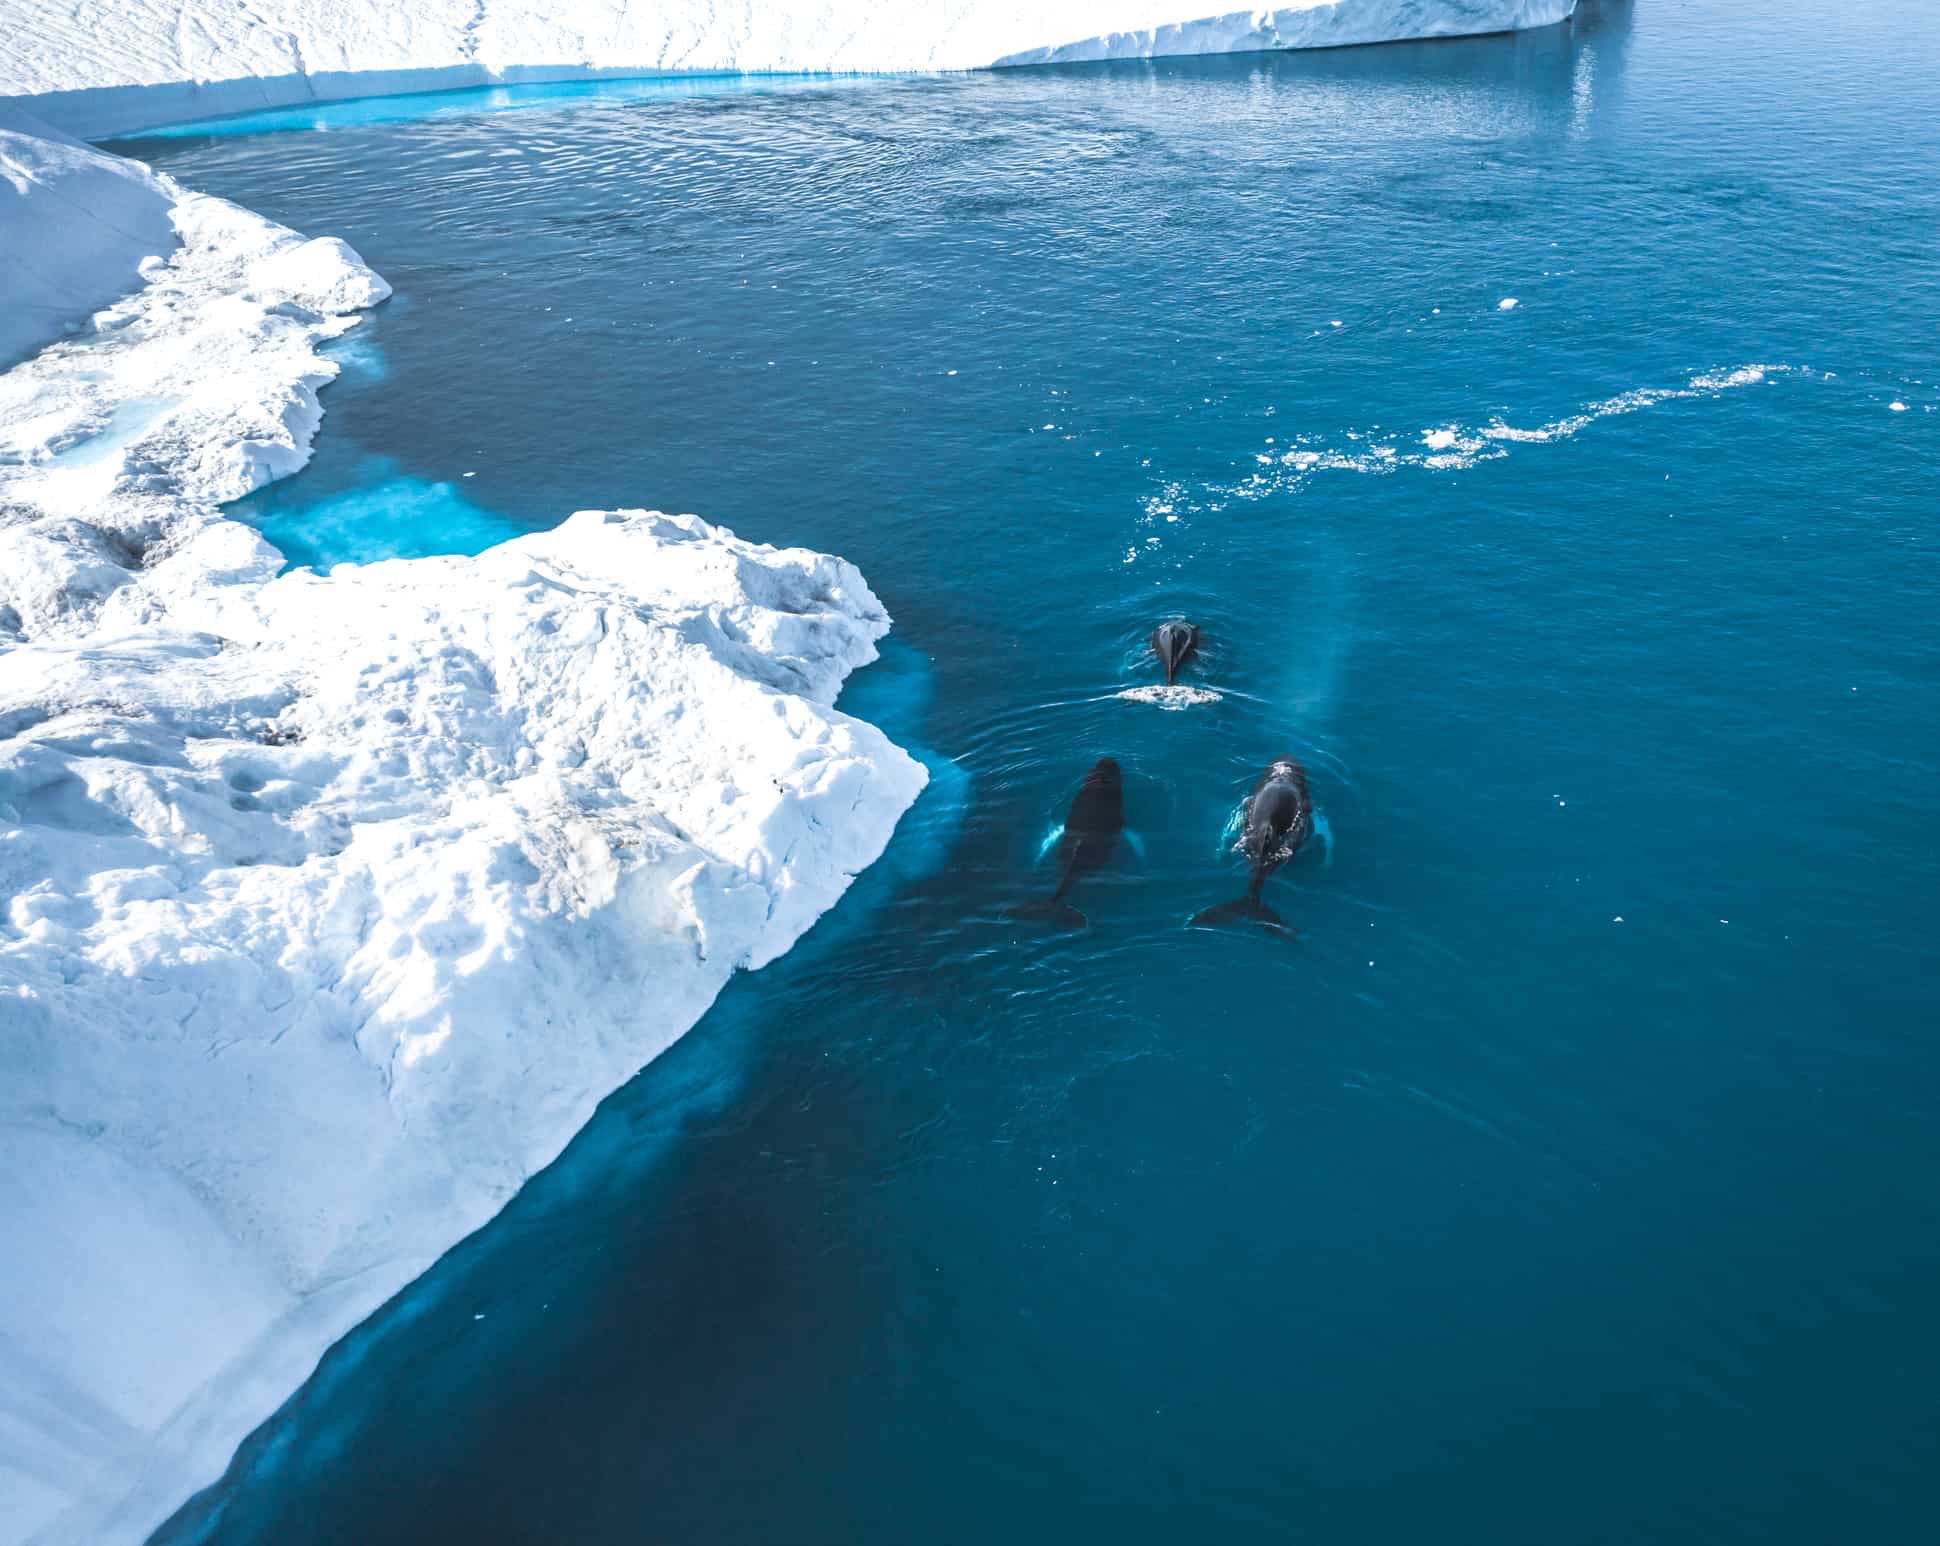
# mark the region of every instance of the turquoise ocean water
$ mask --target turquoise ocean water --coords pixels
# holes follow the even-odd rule
[[[881,1543],[1284,1541],[1336,1546],[1929,1542],[1940,1536],[1940,1090],[1934,915],[1940,896],[1940,21],[1927,7],[1602,0],[1564,29],[1462,42],[901,80],[548,88],[271,115],[118,147],[305,230],[345,235],[399,292],[348,340],[313,465],[241,507],[299,562],[477,548],[591,505],[694,510],[749,537],[835,550],[858,562],[897,620],[891,647],[842,700],[927,758],[937,776],[885,859],[788,959],[741,980],[492,1224],[357,1332],[156,1539],[176,1543]],[[1182,925],[1244,884],[1221,833],[1258,768],[1289,750],[1306,761],[1328,834],[1267,886],[1298,940]],[[1138,841],[1082,890],[1083,934],[1019,925],[1005,909],[1052,884],[1039,852],[1085,769],[1116,755]],[[1157,678],[1141,639],[1173,612],[1202,624],[1210,702],[1175,713],[1117,695]]]

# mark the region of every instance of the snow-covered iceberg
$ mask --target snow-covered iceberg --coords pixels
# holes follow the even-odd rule
[[[139,285],[141,261],[176,245],[170,218],[176,195],[169,184],[141,164],[89,148],[0,100],[0,370]]]
[[[481,554],[282,574],[277,552],[218,506],[303,463],[335,365],[318,350],[389,290],[341,241],[303,238],[247,211],[139,172],[131,199],[158,201],[165,225],[124,231],[142,287],[0,379],[0,1282],[0,1542],[132,1543],[221,1468],[238,1441],[306,1377],[324,1348],[501,1207],[615,1088],[695,1022],[732,972],[781,955],[879,854],[925,779],[920,765],[832,703],[890,624],[856,569],[837,558],[746,543],[691,516],[588,512]],[[95,242],[99,227],[48,189],[121,177],[107,157],[43,136],[58,151],[25,198],[47,251]]]
[[[17,645],[0,660],[0,1104],[0,1240],[0,1511],[9,1541],[43,1521],[58,1542],[137,1541],[295,1387],[330,1343],[499,1209],[616,1087],[698,1020],[731,973],[780,956],[878,854],[925,779],[919,764],[831,704],[889,622],[854,567],[826,556],[748,544],[691,516],[589,512],[471,558],[403,560],[214,588],[158,626]]]
[[[668,72],[866,72],[941,70],[1086,59],[1341,45],[1510,30],[1556,23],[1570,16],[1576,0],[1296,0],[1296,4],[1216,12],[1200,0],[826,0],[663,0],[644,5],[617,5],[605,0],[311,0],[0,0],[0,86],[52,123],[92,138],[193,118],[302,102],[493,83]]]

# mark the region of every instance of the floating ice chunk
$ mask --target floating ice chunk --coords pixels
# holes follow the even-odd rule
[[[1895,400],[1889,404],[1889,410],[1895,412],[1903,412],[1907,411],[1907,405],[1903,401]]]
[[[1507,311],[1515,309],[1519,304],[1519,300],[1514,297],[1505,297],[1498,302],[1497,307],[1498,311]]]
[[[274,301],[289,300],[326,314],[340,314],[374,306],[392,294],[390,285],[366,266],[348,244],[335,237],[322,237],[283,246],[249,267],[248,280],[251,290]]]

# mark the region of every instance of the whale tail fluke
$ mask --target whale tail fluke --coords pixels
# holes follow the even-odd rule
[[[1254,896],[1248,896],[1200,911],[1189,920],[1189,927],[1207,927],[1242,921],[1255,921],[1270,929],[1289,935],[1293,932],[1273,909]]]
[[[1012,919],[1044,921],[1062,929],[1075,930],[1088,928],[1088,920],[1080,910],[1059,898],[1017,904],[1008,910]]]

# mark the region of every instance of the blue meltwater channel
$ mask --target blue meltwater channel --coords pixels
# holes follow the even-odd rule
[[[926,758],[937,776],[884,859],[783,962],[739,980],[488,1227],[346,1340],[158,1542],[829,1546],[1286,1541],[1331,1546],[1928,1543],[1940,1538],[1940,840],[1940,16],[1921,6],[1587,0],[1573,25],[1515,36],[1371,49],[709,91],[554,88],[405,109],[316,108],[127,145],[185,182],[355,245],[399,293],[348,339],[312,466],[238,507],[300,563],[477,548],[585,507],[656,506],[853,558],[896,618],[893,639],[842,700]],[[1298,938],[1183,922],[1245,888],[1228,822],[1259,769],[1283,753],[1304,762],[1326,831],[1265,887]],[[1054,886],[1045,841],[1101,755],[1121,762],[1129,842],[1075,894],[1091,926],[1065,933],[1008,916]],[[1185,681],[1218,697],[1176,710],[1120,695],[1158,679],[1142,641],[1173,613],[1205,630]]]

